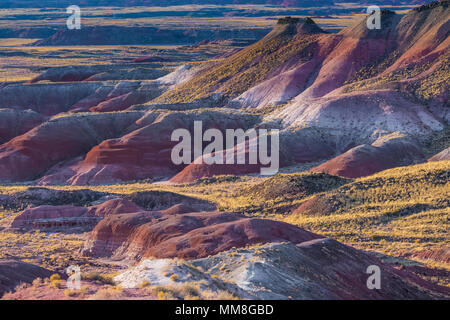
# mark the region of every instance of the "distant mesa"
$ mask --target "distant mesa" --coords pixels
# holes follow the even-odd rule
[[[46,71],[40,75],[27,82],[30,83],[35,83],[41,81],[45,81],[45,80],[53,82],[73,82],[82,81],[94,75],[95,71],[91,68],[87,67],[69,67],[67,68],[53,68]]]
[[[237,39],[252,39],[256,41],[265,35],[270,31],[266,28],[255,28],[223,29],[190,29],[186,30],[176,29],[165,29],[154,27],[104,26],[87,26],[79,30],[75,30],[61,29],[51,36],[35,42],[33,46],[51,46],[74,45],[175,45],[191,45],[199,42],[203,40],[228,39],[232,38]]]
[[[300,18],[284,17],[285,18],[280,18],[277,23],[277,24],[281,25],[288,24],[295,24],[299,22],[300,22]]]
[[[28,83],[36,83],[44,81],[57,82],[70,82],[93,81],[122,80],[153,80],[168,74],[168,71],[162,69],[161,65],[141,66],[132,68],[128,65],[97,65],[87,66],[84,65],[80,66],[56,67],[48,69],[38,76],[28,81]],[[134,60],[145,60],[135,62],[147,62],[146,59],[155,60],[154,62],[163,62],[166,60],[161,57],[141,57]]]

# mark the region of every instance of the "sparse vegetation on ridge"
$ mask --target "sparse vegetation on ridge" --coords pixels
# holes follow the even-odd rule
[[[205,70],[201,74],[180,87],[169,92],[156,99],[153,103],[183,103],[208,98],[215,93],[226,99],[236,97],[248,89],[264,79],[272,72],[294,57],[299,61],[311,59],[308,53],[308,48],[316,39],[318,35],[306,35],[296,36],[295,24],[280,25],[264,39],[253,45],[222,61],[216,63]]]

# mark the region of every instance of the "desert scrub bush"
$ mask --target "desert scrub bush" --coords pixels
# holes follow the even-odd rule
[[[64,291],[64,295],[68,296],[69,297],[76,297],[80,295],[80,291],[79,290],[65,289]]]
[[[83,287],[82,285],[79,291],[82,295],[86,295],[90,293],[90,287],[88,285],[84,285]]]
[[[143,280],[138,286],[138,288],[142,289],[151,286],[151,282],[150,281],[146,279],[147,280]]]
[[[387,88],[391,85],[404,80],[413,78],[419,75],[430,68],[434,62],[428,62],[430,63],[418,64],[412,64],[402,69],[398,69],[392,72],[373,78],[369,75],[367,77],[363,76],[358,78],[366,78],[364,80],[353,82],[357,80],[351,80],[352,83],[343,91],[346,93],[363,90],[370,90]],[[366,72],[362,68],[361,72]]]
[[[171,298],[170,294],[167,294],[169,293],[163,291],[159,291],[157,294],[157,299],[160,300],[171,300]]]
[[[199,296],[200,294],[201,289],[199,284],[192,283],[188,282],[181,284],[179,287],[180,292],[183,297],[186,296]]]
[[[153,296],[154,296],[159,300],[177,300],[176,292],[171,288],[173,287],[157,285],[159,286],[154,286],[149,288],[149,293]]]
[[[52,281],[61,280],[61,278],[59,274],[54,274],[50,276],[49,280],[52,282]]]
[[[14,291],[17,291],[25,289],[29,287],[30,285],[28,283],[22,282],[21,283],[17,285],[14,289]]]
[[[415,91],[415,95],[420,99],[426,101],[439,96],[449,90],[450,82],[450,54],[447,53],[446,57],[442,59],[442,62],[440,62],[439,67],[429,76],[422,80]]]
[[[49,278],[50,284],[50,286],[54,288],[59,289],[63,287],[63,283],[59,274],[54,274]]]
[[[223,290],[218,291],[218,292],[207,290],[203,292],[202,293],[202,297],[200,297],[204,300],[224,300],[228,301],[233,300],[239,300],[239,297],[227,291]]]
[[[89,280],[104,284],[114,285],[115,283],[113,278],[117,275],[117,273],[105,274],[101,274],[97,272],[89,272],[91,273],[84,274],[82,275],[82,279],[85,280]]]
[[[37,287],[45,283],[45,280],[41,278],[37,278],[33,280],[32,285],[33,287]]]
[[[90,300],[108,300],[119,299],[122,293],[122,288],[114,287],[110,287],[108,288],[102,288],[98,290],[95,294],[90,297]]]

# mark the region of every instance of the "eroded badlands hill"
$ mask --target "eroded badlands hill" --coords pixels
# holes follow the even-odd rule
[[[79,68],[62,68],[48,71],[32,81],[41,81],[33,84],[8,84],[0,89],[0,107],[22,112],[30,108],[36,113],[18,129],[5,126],[0,149],[0,181],[7,182],[35,180],[44,185],[59,184],[88,185],[152,179],[170,179],[174,182],[184,183],[219,174],[244,174],[260,172],[260,166],[238,166],[229,168],[208,165],[174,166],[169,160],[171,146],[170,132],[178,128],[192,129],[189,122],[204,121],[206,127],[219,129],[260,127],[280,130],[280,162],[282,167],[303,163],[327,162],[313,170],[349,177],[362,177],[388,168],[424,162],[432,149],[435,154],[449,147],[444,136],[440,151],[427,142],[437,132],[447,132],[450,108],[448,104],[449,64],[449,1],[441,1],[401,14],[383,10],[381,30],[368,30],[366,18],[334,35],[321,29],[310,19],[281,19],[273,31],[260,41],[242,50],[194,67],[181,67],[171,74],[155,80],[156,74],[149,75],[150,80],[141,80],[146,77],[134,67],[129,73],[122,69],[107,75],[101,67]],[[82,117],[65,115],[60,119],[58,113],[83,113]],[[95,123],[95,128],[84,128],[88,123]],[[46,122],[45,116],[58,116]],[[58,81],[46,84],[40,80]],[[41,146],[46,150],[45,155],[40,152]],[[25,131],[42,122],[41,126]]]

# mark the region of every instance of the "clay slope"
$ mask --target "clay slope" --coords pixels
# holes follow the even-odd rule
[[[450,26],[448,19],[450,13],[449,2],[445,1],[438,4],[413,10],[402,16],[386,12],[382,18],[383,27],[380,31],[375,30],[369,31],[365,26],[365,20],[344,30],[338,35],[341,39],[324,61],[317,75],[306,90],[293,99],[293,102],[277,114],[275,118],[281,118],[286,125],[295,126],[301,125],[330,126],[337,129],[341,122],[348,124],[348,119],[353,120],[350,113],[359,111],[370,112],[368,117],[359,117],[358,125],[368,126],[375,123],[377,128],[369,128],[373,133],[375,129],[393,132],[390,124],[397,123],[401,132],[418,133],[416,127],[428,127],[432,130],[442,130],[441,122],[449,120],[446,105],[448,90],[448,50],[450,43],[448,33]],[[377,123],[376,114],[371,114],[380,108],[384,108],[384,123]],[[415,117],[411,127],[401,121],[401,117]],[[330,109],[330,102],[337,108],[340,103],[342,108],[333,115]],[[335,123],[323,123],[324,118],[330,120],[331,116],[336,116]],[[364,119],[376,120],[370,122]]]
[[[450,148],[446,148],[448,149],[444,150],[438,154],[429,159],[429,161],[446,161],[450,160]]]
[[[292,244],[270,244],[253,249],[244,249],[232,250],[233,254],[225,252],[215,256],[193,261],[193,265],[200,266],[205,270],[226,280],[232,281],[257,299],[331,300],[336,299],[382,300],[391,299],[435,299],[448,297],[450,292],[447,288],[435,286],[411,273],[397,270],[362,251],[349,247],[331,239],[318,239],[296,245]],[[367,286],[367,268],[374,265],[381,269],[381,290],[369,290]],[[227,267],[221,267],[225,262]]]
[[[363,252],[352,248],[330,239],[319,239],[296,244],[289,243],[276,243],[235,249],[202,259],[186,261],[163,259],[144,260],[136,266],[113,278],[123,288],[138,288],[143,282],[170,288],[175,285],[184,286],[194,281],[201,284],[201,290],[216,291],[219,285],[240,299],[264,300],[344,300],[430,299],[448,298],[450,292],[447,288],[436,286],[419,278],[410,272],[398,270]],[[368,266],[379,266],[381,273],[381,289],[371,290],[367,288]]]
[[[6,260],[2,259],[0,262],[0,297],[5,293],[13,290],[17,286],[22,283],[31,283],[34,279],[39,278],[46,278],[51,276],[52,272],[46,269],[30,264],[14,260]]]
[[[117,83],[108,82],[99,87],[96,91],[73,104],[69,111],[73,113],[90,111],[91,112],[106,112],[121,111],[135,105],[149,101],[163,93],[166,89],[165,85],[161,86],[157,81],[121,81]]]
[[[211,4],[215,5],[238,4],[266,4],[279,5],[281,1],[277,0],[219,0],[221,1],[213,0],[190,1],[180,0],[115,0],[111,1],[101,0],[85,0],[82,5],[89,6],[109,6],[127,7],[136,6],[162,6],[160,7],[170,6],[192,4]],[[48,7],[65,8],[73,3],[68,0],[61,0],[57,2],[53,0],[44,0],[37,3],[31,3],[27,0],[4,0],[0,5],[1,8],[43,8]],[[295,7],[310,7],[313,5],[324,5],[329,6],[333,5],[334,1],[328,0],[313,1],[311,0],[291,0],[283,2],[283,5]],[[379,3],[379,0],[375,0],[374,3]],[[349,0],[348,2],[357,2]]]
[[[182,66],[171,73],[154,67],[148,68],[132,68],[128,66],[100,66],[83,66],[51,68],[32,80],[27,84],[9,84],[0,88],[0,108],[7,108],[20,111],[29,109],[44,115],[54,115],[68,111],[73,112],[104,112],[124,110],[134,105],[145,103],[156,98],[172,86],[186,81],[198,71],[190,66]],[[50,81],[55,83],[36,83],[41,81]]]
[[[163,211],[152,212],[123,215],[110,216],[101,221],[95,228],[86,243],[82,252],[86,256],[131,258],[138,260],[146,257],[167,258],[178,257],[188,259],[194,259],[204,257],[237,247],[243,247],[247,245],[277,241],[289,241],[297,243],[319,238],[317,235],[287,224],[279,222],[245,217],[239,214],[220,212],[205,212],[170,214]]]
[[[333,137],[327,133],[313,128],[304,128],[296,131],[288,130],[280,130],[279,141],[279,148],[278,167],[273,157],[270,164],[262,164],[259,157],[256,164],[250,164],[250,160],[249,146],[255,142],[255,140],[249,141],[247,138],[245,144],[239,144],[233,149],[222,151],[223,158],[226,159],[227,153],[232,153],[236,159],[240,156],[245,157],[247,164],[238,164],[237,160],[234,165],[208,164],[207,159],[212,160],[215,154],[207,154],[202,157],[197,159],[199,163],[193,162],[169,180],[175,183],[190,183],[202,178],[218,175],[230,174],[234,175],[257,174],[272,175],[278,173],[278,169],[294,164],[298,162],[302,163],[328,159],[336,153],[336,142],[337,138]],[[280,129],[278,125],[273,123],[262,124],[269,131],[275,129]],[[272,140],[268,138],[268,149],[270,154]]]
[[[259,119],[255,116],[243,116],[213,111],[193,112],[167,112],[150,111],[136,123],[138,129],[118,139],[106,140],[101,143],[88,152],[84,159],[73,164],[52,170],[49,174],[41,179],[39,183],[47,185],[54,184],[90,185],[121,182],[168,177],[172,176],[184,167],[173,164],[171,156],[172,149],[179,141],[171,141],[171,137],[174,130],[183,128],[189,130],[193,136],[194,121],[203,121],[203,129],[216,128],[222,130],[236,128],[248,128],[254,125]]]
[[[0,88],[0,108],[7,108],[19,110],[25,110],[30,109],[38,113],[45,115],[53,115],[68,111],[75,103],[92,94],[103,84],[99,82],[93,82],[91,83],[58,83],[50,84],[46,83],[40,84],[10,84],[4,87]]]
[[[151,110],[130,128],[137,119],[118,125],[107,122],[96,124],[96,129],[83,127],[88,125],[72,119],[64,128],[54,119],[0,147],[0,180],[9,182],[38,179],[42,185],[60,184],[89,185],[175,177],[172,181],[182,183],[219,174],[244,174],[260,172],[260,166],[211,166],[203,165],[177,166],[171,162],[171,151],[175,143],[169,138],[173,130],[183,128],[192,130],[193,121],[202,120],[205,128],[229,129],[234,128],[248,129],[257,125],[280,129],[281,167],[298,162],[313,162],[330,159],[342,153],[347,153],[325,164],[320,170],[349,177],[358,177],[396,166],[423,161],[421,149],[413,143],[378,144],[377,140],[393,133],[409,136],[426,136],[445,128],[450,117],[448,105],[448,28],[448,0],[400,15],[383,11],[381,30],[367,30],[365,19],[337,34],[327,34],[310,19],[281,19],[275,29],[259,42],[228,57],[216,60],[199,69],[181,67],[173,73],[152,81],[92,82],[10,85],[0,89],[0,106],[21,110],[30,108],[45,115],[63,112],[112,112],[124,110]],[[232,117],[228,108],[225,112],[196,111],[159,112],[154,109],[185,110],[224,106],[240,108]],[[47,71],[41,78],[63,81],[79,68]],[[264,117],[245,115],[245,108],[259,108]],[[88,73],[76,80],[90,80]],[[127,118],[131,111],[119,116]],[[105,114],[105,119],[116,116]],[[39,154],[39,148],[47,152]]]
[[[250,145],[256,145],[256,141],[255,139],[242,143],[233,148],[216,152],[221,154],[222,159],[226,159],[227,159],[228,154],[232,154],[235,160],[235,164],[226,164],[224,160],[222,161],[225,163],[214,163],[217,153],[210,153],[196,159],[196,160],[170,179],[170,182],[177,183],[191,183],[201,178],[212,177],[216,175],[241,175],[253,173],[261,173],[265,170],[272,171],[269,165],[263,165],[258,161],[254,164],[250,164]],[[246,158],[246,164],[240,164],[237,160],[239,157]],[[281,166],[285,166],[286,164],[284,157],[281,157]],[[270,145],[270,139],[268,145],[268,150],[271,150]],[[279,166],[272,170],[278,170]],[[267,175],[273,174],[272,172]]]
[[[46,117],[42,116],[42,115],[30,110],[21,111],[10,109],[0,109],[0,144],[2,144],[17,136],[18,136],[28,131],[37,126],[46,120]]]
[[[440,248],[425,250],[421,252],[414,254],[413,256],[422,260],[433,260],[438,262],[442,262],[448,264],[450,263],[450,247],[445,245]]]
[[[386,169],[418,163],[424,161],[424,156],[418,144],[411,140],[403,136],[397,137],[391,137],[387,136],[379,139],[371,145],[363,145],[353,148],[333,159],[311,170],[313,172],[322,172],[348,178],[357,178],[371,175],[375,173]]]

